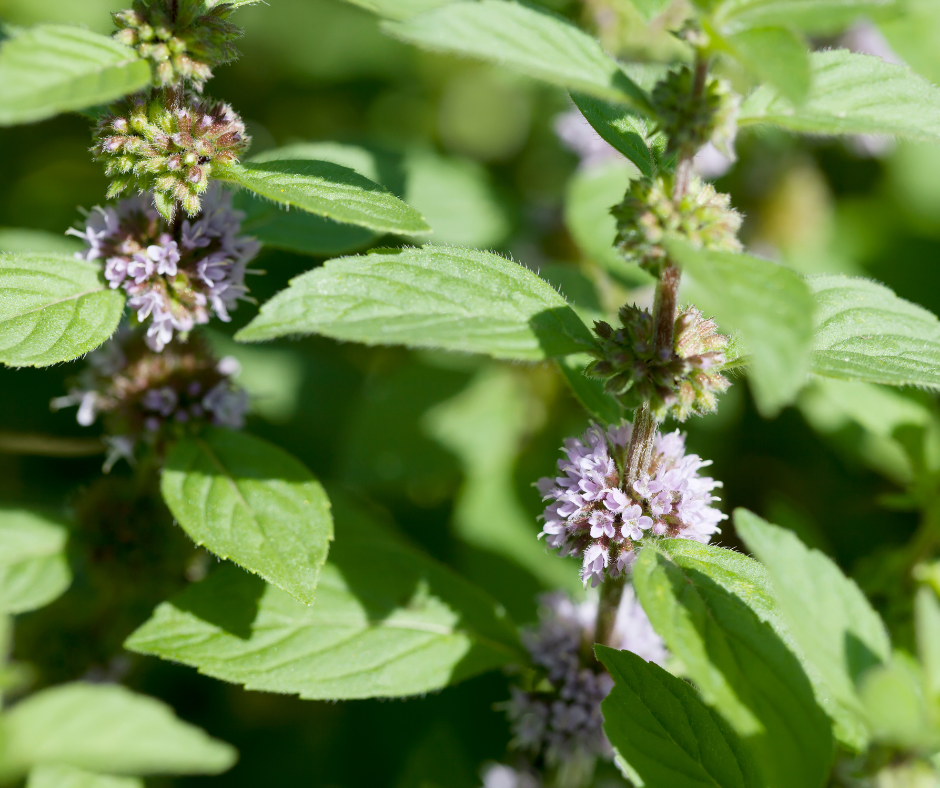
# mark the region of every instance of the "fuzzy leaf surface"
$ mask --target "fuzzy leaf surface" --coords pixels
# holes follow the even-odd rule
[[[98,265],[61,254],[0,254],[0,362],[13,366],[45,366],[74,359],[99,346],[112,335],[123,313],[124,296],[122,291],[108,289]]]
[[[685,244],[671,242],[668,246],[671,254],[694,279],[693,300],[708,314],[714,316],[724,330],[737,330],[751,354],[749,376],[756,403],[763,415],[772,415],[793,400],[806,381],[809,345],[811,340],[813,302],[808,289],[801,277],[789,269],[749,255],[696,250]]]
[[[753,92],[744,102],[739,120],[740,126],[767,123],[798,132],[823,135],[866,134],[895,136],[915,141],[935,142],[940,139],[940,90],[905,66],[888,63],[877,57],[853,53],[845,49],[811,53],[811,86],[806,100],[797,107],[766,84]]]
[[[30,773],[26,788],[144,788],[143,782],[137,778],[129,777],[115,777],[92,773],[69,766],[53,765],[35,767]]]
[[[430,246],[393,253],[341,258],[291,280],[290,286],[263,305],[259,315],[235,337],[241,341],[261,341],[291,334],[316,334],[373,345],[402,345],[486,354],[498,358],[533,361],[583,350],[592,342],[588,329],[562,297],[546,282],[525,267],[492,253],[462,248]]]
[[[784,638],[786,630],[781,621],[765,570],[754,560],[733,551],[686,540],[670,539],[643,548],[632,575],[639,599],[654,626],[669,648],[681,661],[706,702],[720,712],[755,755],[768,788],[821,787],[828,773],[833,744],[829,721],[815,700],[813,686]]]
[[[860,16],[873,16],[898,6],[897,0],[724,0],[715,11],[715,22],[729,32],[772,26],[791,27],[811,33],[833,33],[838,32]]]
[[[624,72],[618,63],[604,52],[596,40],[564,19],[549,12],[506,0],[482,0],[451,3],[401,22],[384,22],[383,29],[395,37],[425,49],[451,53],[493,63],[570,90],[587,93],[642,109],[649,107],[647,95]]]
[[[605,731],[618,756],[640,779],[646,788],[763,788],[764,784],[751,752],[721,715],[705,705],[693,687],[655,664],[647,662],[634,653],[596,645],[595,650],[616,684],[601,706]]]
[[[0,126],[38,121],[63,112],[77,110],[113,101],[149,85],[151,80],[150,66],[131,49],[106,36],[80,28],[62,25],[40,25],[20,32],[0,43]]]
[[[773,87],[787,100],[798,106],[807,98],[811,82],[810,61],[806,43],[786,27],[761,27],[743,31],[726,39],[737,60],[763,82]]]
[[[209,427],[201,436],[182,438],[168,454],[161,481],[161,492],[175,518],[197,544],[254,572],[306,604],[312,603],[320,571],[325,561],[334,532],[329,500],[321,485],[300,462],[276,446],[242,432]]]
[[[23,775],[32,767],[53,764],[122,775],[173,774],[216,774],[231,768],[238,755],[230,745],[210,737],[201,729],[177,718],[170,707],[155,699],[134,693],[118,685],[92,684],[75,682],[43,690],[18,703],[0,718],[0,731],[3,735],[0,753],[0,774],[8,780]]]
[[[67,537],[65,528],[36,513],[24,510],[0,510],[0,614],[16,614],[43,607],[59,596],[71,583],[71,572],[64,553]]]
[[[736,509],[735,514],[735,529],[747,546],[768,570],[778,604],[789,629],[803,656],[827,688],[824,707],[836,724],[836,738],[859,751],[864,751],[870,738],[863,707],[855,688],[858,679],[866,670],[890,659],[891,646],[884,624],[855,582],[845,576],[836,564],[821,552],[807,548],[793,532],[770,524],[745,509]]]
[[[399,199],[382,186],[347,167],[324,161],[275,159],[268,161],[229,165],[219,171],[219,178],[239,185],[268,200],[340,222],[374,230],[408,235],[429,232],[429,227],[419,212]]]
[[[603,139],[621,153],[637,167],[644,176],[653,177],[659,168],[667,141],[661,133],[652,134],[646,120],[620,105],[611,103],[590,95],[573,93],[571,98],[584,117]]]
[[[898,386],[911,385],[940,388],[940,320],[926,309],[898,297],[889,288],[870,280],[839,275],[816,275],[806,279],[815,301],[816,309],[811,358],[813,372],[829,377]]]
[[[447,568],[414,549],[373,522],[370,516],[334,496],[337,537],[321,575],[314,604],[308,608],[278,589],[228,565],[157,608],[153,616],[127,640],[128,649],[187,664],[214,678],[241,684],[248,689],[300,695],[304,699],[340,699],[407,696],[433,691],[481,672],[523,660],[515,631],[500,605]]]

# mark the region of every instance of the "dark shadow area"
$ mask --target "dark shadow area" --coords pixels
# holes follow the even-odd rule
[[[263,579],[231,564],[226,563],[201,582],[194,585],[171,600],[172,605],[182,611],[190,613],[210,624],[242,640],[249,640],[253,633],[253,625],[258,612],[260,600],[266,589],[266,584]]]

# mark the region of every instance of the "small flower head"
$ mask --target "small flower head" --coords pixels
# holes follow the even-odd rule
[[[147,346],[141,332],[123,328],[108,343],[88,356],[88,366],[78,377],[66,396],[52,400],[53,409],[78,405],[77,421],[83,426],[89,426],[102,416],[110,452],[105,467],[107,471],[121,457],[133,463],[138,445],[142,442],[159,447],[169,438],[182,432],[197,430],[205,423],[238,430],[243,426],[248,407],[248,396],[232,379],[240,370],[236,361],[228,357],[217,360],[202,341],[193,336],[186,346],[175,344],[156,354]]]
[[[544,536],[548,545],[564,556],[578,556],[582,562],[581,578],[595,588],[606,576],[617,577],[633,565],[637,543],[651,536],[692,539],[706,544],[719,529],[718,524],[727,517],[711,505],[716,499],[711,492],[721,484],[711,478],[699,476],[699,470],[710,464],[696,455],[686,453],[684,436],[677,432],[656,435],[651,465],[636,482],[628,486],[622,470],[632,428],[625,422],[606,431],[593,424],[581,439],[568,439],[563,449],[565,457],[558,461],[560,476],[540,479],[537,486],[547,504],[542,516],[544,523],[539,538]]]
[[[598,607],[596,598],[577,604],[562,591],[542,596],[538,626],[523,632],[522,639],[535,664],[543,670],[550,689],[529,691],[514,686],[511,699],[506,705],[516,747],[535,757],[543,755],[548,763],[556,764],[585,756],[611,757],[612,751],[604,732],[600,705],[612,687],[612,680],[594,658],[591,650]],[[631,588],[627,587],[616,619],[612,645],[616,648],[632,651],[647,660],[662,663],[668,656],[661,639],[656,634]]]
[[[228,313],[247,292],[244,282],[247,263],[258,253],[259,245],[253,238],[239,235],[243,213],[233,210],[229,193],[215,184],[205,195],[202,212],[194,219],[186,219],[177,227],[168,224],[152,206],[147,196],[124,199],[114,207],[96,208],[88,215],[84,229],[68,231],[86,241],[86,248],[76,256],[88,260],[103,259],[105,277],[112,288],[121,288],[128,293],[128,303],[141,323],[148,322],[147,341],[152,350],[161,351],[172,339],[175,332],[186,333],[196,325],[207,323],[213,314],[225,322],[231,320]]]
[[[610,211],[617,220],[616,246],[628,262],[634,263],[658,276],[666,259],[666,251],[662,244],[669,235],[681,238],[693,247],[713,251],[740,252],[743,248],[738,238],[743,216],[730,206],[730,196],[716,191],[712,185],[694,177],[678,203],[673,198],[674,174],[664,174],[653,179],[643,178],[632,181],[623,200]]]
[[[233,61],[240,55],[233,42],[242,35],[242,30],[226,20],[234,6],[223,2],[206,11],[204,0],[134,0],[133,8],[113,13],[112,17],[117,28],[114,38],[124,44],[135,49],[140,57],[150,61],[155,86],[178,86],[187,81],[200,92],[205,81],[212,77],[212,67]]]
[[[717,395],[726,391],[730,384],[718,371],[725,361],[724,350],[728,343],[727,338],[717,332],[717,325],[694,307],[686,307],[676,318],[672,353],[662,353],[655,349],[653,322],[650,313],[635,306],[623,306],[619,314],[621,326],[616,329],[601,320],[594,324],[599,343],[594,355],[596,359],[586,370],[587,374],[605,380],[605,389],[620,400],[626,407],[635,408],[644,401],[649,401],[653,414],[660,420],[669,415],[683,422],[693,413],[700,415],[715,411]]]
[[[721,151],[731,156],[731,145],[736,134],[736,124],[741,98],[732,91],[727,81],[714,77],[707,77],[699,96],[694,89],[695,75],[689,65],[683,65],[678,70],[672,71],[653,88],[651,102],[657,117],[659,128],[668,138],[667,152],[690,156],[694,155],[700,147],[710,141]]]
[[[133,185],[139,193],[152,193],[155,207],[168,222],[173,220],[178,203],[190,218],[197,214],[214,168],[237,162],[250,144],[243,122],[228,104],[195,97],[184,92],[174,105],[167,106],[160,94],[149,97],[138,95],[118,104],[99,120],[92,149],[96,160],[102,162],[111,181],[107,196],[112,199]]]

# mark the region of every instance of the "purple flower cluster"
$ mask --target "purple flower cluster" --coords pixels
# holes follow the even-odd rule
[[[172,339],[175,332],[189,332],[195,325],[207,323],[213,313],[222,321],[230,321],[229,312],[247,292],[244,282],[248,262],[258,253],[260,246],[254,238],[239,235],[243,213],[232,209],[230,194],[214,183],[205,194],[202,212],[194,219],[185,219],[175,231],[152,206],[150,197],[146,195],[120,201],[115,207],[96,208],[88,215],[84,229],[68,231],[86,241],[86,249],[76,255],[84,260],[105,260],[105,276],[111,288],[122,288],[128,293],[128,305],[135,310],[140,322],[151,319],[146,333],[148,346],[159,353]]]
[[[544,754],[549,763],[558,763],[578,757],[591,756],[611,757],[611,748],[603,731],[600,704],[614,686],[611,678],[590,654],[598,608],[597,601],[590,599],[578,605],[562,592],[543,595],[538,628],[523,632],[522,639],[534,662],[545,670],[553,692],[528,692],[513,686],[511,698],[506,707],[517,747],[535,755]],[[612,645],[622,650],[630,650],[647,660],[661,663],[669,656],[629,586],[625,591],[615,624]]]
[[[563,449],[566,458],[558,461],[561,476],[540,479],[537,486],[545,501],[551,501],[543,512],[544,524],[539,537],[545,536],[549,547],[560,550],[560,555],[581,556],[583,561],[581,576],[585,586],[590,579],[593,588],[602,582],[605,576],[616,577],[630,568],[635,558],[636,543],[647,536],[684,538],[706,543],[719,531],[718,524],[727,517],[711,505],[716,499],[711,492],[721,484],[710,477],[699,476],[699,470],[710,463],[693,454],[686,454],[684,435],[676,431],[667,435],[657,434],[650,468],[629,487],[624,476],[625,457],[633,426],[625,422],[605,430],[593,424],[581,439],[568,439]]]

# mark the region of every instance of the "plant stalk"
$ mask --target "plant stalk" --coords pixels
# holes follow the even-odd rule
[[[614,647],[612,641],[616,619],[623,593],[627,574],[622,573],[617,579],[607,578],[602,584],[594,639],[596,643]]]

